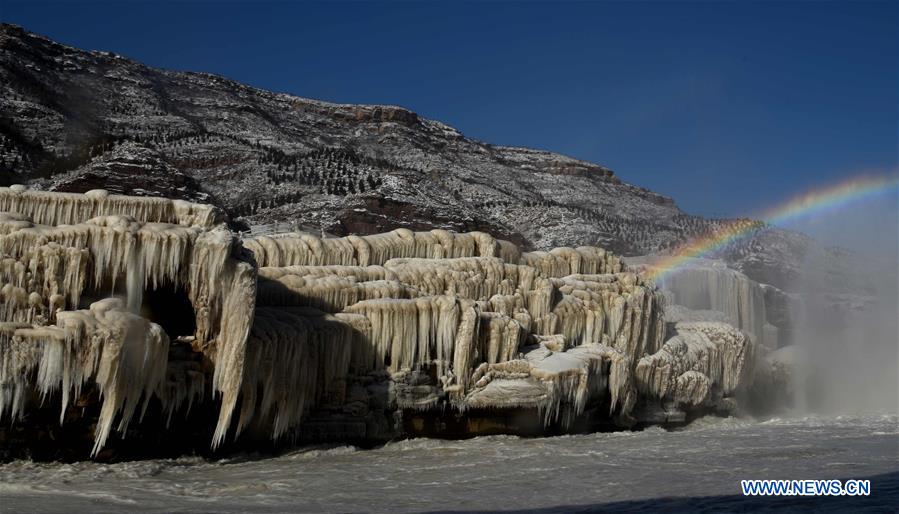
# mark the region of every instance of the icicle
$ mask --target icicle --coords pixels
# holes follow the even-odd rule
[[[520,254],[512,243],[499,241],[484,232],[454,233],[441,230],[426,232],[413,232],[406,229],[398,229],[391,232],[366,236],[354,236],[322,239],[312,234],[299,233],[257,237],[246,241],[245,246],[253,252],[259,266],[276,267],[299,265],[382,265],[393,258],[413,258],[436,259],[466,257],[500,257],[516,265]]]
[[[458,234],[440,230],[417,232],[401,229],[383,234],[329,238],[300,233],[254,238],[242,243],[218,221],[219,212],[213,208],[159,199],[136,200],[96,191],[86,195],[59,195],[0,188],[0,207],[18,210],[17,214],[0,213],[0,412],[19,416],[30,391],[61,395],[62,413],[86,381],[95,380],[103,395],[95,452],[113,429],[122,430],[151,394],[159,397],[167,421],[207,395],[222,396],[212,447],[255,424],[279,438],[298,427],[313,408],[341,406],[349,380],[389,380],[396,408],[431,409],[446,403],[457,408],[536,408],[548,423],[569,424],[592,400],[609,398],[611,415],[627,416],[636,401],[635,383],[649,395],[667,395],[685,403],[744,386],[750,346],[739,338],[708,327],[683,327],[683,339],[707,343],[665,343],[661,296],[607,251],[589,246],[523,254],[515,245],[480,232]],[[159,326],[137,317],[145,291],[165,286],[185,291],[193,309],[196,329],[190,345],[215,365],[210,378],[189,361],[167,362],[168,343]],[[94,303],[89,311],[75,311],[83,296],[118,286],[127,288],[127,304],[112,300]],[[522,343],[539,344],[522,359]]]
[[[137,197],[110,195],[104,190],[93,190],[84,194],[66,193],[51,193],[40,191],[29,191],[22,186],[0,187],[0,211],[19,213],[40,224],[53,225],[74,225],[99,216],[114,215],[126,215],[143,222],[154,222],[171,223],[189,226],[209,227],[222,223],[224,216],[220,209],[213,206],[163,198]]]
[[[0,416],[8,409],[14,419],[21,413],[23,392],[34,386],[44,395],[62,389],[62,418],[72,392],[77,396],[84,381],[93,377],[98,386],[103,400],[92,454],[96,454],[103,446],[112,428],[115,417],[119,418],[118,430],[124,433],[141,399],[146,402],[157,389],[164,376],[167,361],[168,339],[159,326],[126,311],[119,299],[108,299],[92,304],[90,310],[60,312],[56,327],[34,327],[4,323],[0,333],[0,349],[3,357],[0,381],[3,385],[4,394],[0,398]],[[37,384],[25,382],[35,371]]]
[[[242,388],[242,408],[237,428],[239,434],[254,418],[264,420],[271,418],[271,432],[273,440],[279,438],[289,429],[297,426],[308,411],[322,403],[341,404],[353,345],[353,326],[338,318],[313,309],[259,307],[248,343],[245,371]]]

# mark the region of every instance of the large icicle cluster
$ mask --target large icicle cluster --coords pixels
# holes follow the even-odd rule
[[[259,237],[246,242],[246,247],[254,253],[259,266],[278,267],[296,265],[348,265],[357,266],[380,265],[393,258],[418,258],[435,259],[461,257],[499,257],[510,262],[516,262],[520,255],[519,249],[508,241],[497,240],[490,235],[482,232],[454,233],[443,230],[434,230],[427,232],[413,232],[407,229],[397,229],[387,233],[364,236],[351,236],[343,238],[320,238],[310,234],[292,233]]]
[[[6,364],[0,370],[1,398],[11,399],[13,415],[18,415],[37,368],[37,384],[42,396],[61,388],[64,410],[70,393],[77,394],[83,382],[93,379],[104,398],[95,451],[104,443],[115,415],[121,411],[120,430],[124,430],[142,393],[145,401],[154,393],[162,400],[180,404],[187,395],[159,383],[167,374],[168,337],[159,326],[141,317],[144,292],[166,286],[186,291],[193,309],[196,332],[192,335],[195,347],[215,363],[213,389],[222,395],[222,409],[216,441],[223,439],[240,391],[247,333],[252,320],[256,278],[253,266],[236,258],[241,252],[236,240],[223,225],[214,225],[221,214],[213,207],[163,199],[111,196],[96,190],[83,195],[31,192],[15,186],[0,189],[0,208],[13,212],[0,212],[0,303],[7,346],[0,356]],[[195,391],[204,386],[177,374],[173,377]],[[136,325],[149,335],[142,339],[132,334]],[[99,299],[115,296],[123,297],[125,301]],[[145,362],[137,366],[137,352]],[[17,359],[27,353],[31,361]],[[124,368],[114,363],[121,358]]]
[[[0,212],[18,213],[39,224],[55,226],[64,224],[69,225],[80,223],[92,218],[111,215],[126,216],[145,222],[167,223],[208,228],[223,223],[223,214],[221,210],[213,206],[163,198],[111,195],[104,190],[93,190],[84,194],[66,193],[51,193],[40,191],[30,191],[23,185],[15,185],[10,187],[0,187]]]
[[[139,406],[143,413],[152,397],[158,399],[165,419],[187,414],[192,405],[220,398],[211,446],[250,430],[275,439],[302,431],[305,418],[323,410],[354,416],[364,409],[394,423],[397,413],[453,413],[533,411],[542,424],[567,428],[593,404],[619,423],[632,423],[632,410],[643,400],[675,403],[685,409],[708,405],[733,394],[746,382],[753,352],[751,338],[725,324],[680,322],[668,342],[661,294],[609,252],[591,246],[529,253],[485,233],[415,232],[403,229],[371,236],[332,238],[296,233],[240,241],[221,222],[221,215],[215,208],[162,199],[130,198],[95,191],[82,195],[33,192],[15,187],[0,190],[0,416],[20,417],[35,400],[59,397],[62,413],[89,386],[101,397],[94,452],[102,447],[113,427],[123,432]],[[158,304],[161,293],[175,296]]]
[[[627,270],[616,256],[594,247],[559,248],[549,252],[522,253],[511,244],[482,233],[456,234],[443,231],[417,232],[400,230],[372,236],[323,239],[310,234],[290,234],[278,237],[261,237],[244,242],[259,262],[258,309],[329,313],[353,329],[320,351],[302,350],[337,367],[328,376],[348,376],[350,381],[385,374],[391,384],[391,404],[400,409],[428,410],[442,403],[463,412],[472,409],[533,409],[542,413],[544,422],[566,425],[583,412],[588,402],[607,402],[611,413],[625,421],[637,398],[632,374],[636,360],[661,348],[665,334],[660,295]],[[320,392],[301,384],[306,376],[295,376],[291,388],[309,396],[290,407],[286,417],[295,420]],[[314,345],[315,334],[293,338],[305,347]],[[290,354],[297,362],[290,367],[317,366]],[[322,358],[323,350],[336,355]]]
[[[26,394],[35,389],[43,396],[61,391],[61,421],[71,398],[79,397],[82,385],[89,379],[96,383],[103,398],[96,435],[94,454],[103,446],[118,415],[120,419],[118,430],[124,432],[143,397],[144,409],[152,393],[165,398],[165,393],[161,388],[166,373],[169,339],[160,326],[125,310],[125,305],[119,299],[113,298],[92,303],[89,310],[56,312],[56,326],[36,326],[24,323],[0,322],[0,416],[8,410],[14,419],[22,415]]]

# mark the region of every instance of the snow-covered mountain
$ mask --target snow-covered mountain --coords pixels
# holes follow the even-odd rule
[[[0,36],[0,186],[27,181],[33,188],[81,192],[97,188],[137,195],[158,195],[215,203],[231,215],[233,227],[260,232],[298,227],[339,235],[376,233],[403,226],[415,230],[442,228],[459,231],[482,230],[534,250],[562,246],[597,245],[627,256],[663,252],[714,229],[727,220],[711,220],[685,214],[669,198],[627,183],[604,166],[545,151],[497,146],[469,139],[455,129],[397,106],[333,104],[254,88],[215,75],[155,69],[109,52],[86,51],[62,45],[13,25],[2,24]],[[807,237],[746,220],[757,228],[754,238],[726,247],[718,256],[756,280],[788,288],[811,241]]]

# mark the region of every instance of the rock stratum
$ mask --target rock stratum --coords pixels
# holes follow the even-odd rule
[[[464,436],[493,433],[553,433],[682,421],[691,415],[716,411],[733,412],[755,387],[770,391],[778,377],[752,334],[720,321],[665,320],[665,296],[612,253],[590,245],[529,252],[484,232],[412,231],[404,228],[370,236],[325,237],[299,232],[245,238],[227,228],[225,213],[215,206],[162,198],[130,197],[95,189],[84,194],[43,192],[14,185],[0,190],[0,412],[6,427],[0,431],[0,445],[6,457],[63,458],[108,457],[107,448],[140,456],[169,444],[174,452],[307,441],[379,441],[411,435]]]
[[[48,191],[79,192],[102,188],[112,193],[163,197],[214,204],[231,216],[233,227],[259,234],[297,230],[337,235],[374,234],[400,228],[412,230],[484,231],[531,251],[588,244],[628,256],[664,252],[735,222],[691,216],[679,210],[672,199],[624,182],[608,167],[545,151],[498,146],[472,140],[455,129],[397,106],[335,104],[257,89],[216,75],[155,69],[112,53],[71,48],[13,25],[0,24],[0,187],[22,182]],[[752,235],[725,246],[715,256],[759,282],[789,290],[813,241],[800,234],[780,230],[752,220],[743,220]]]

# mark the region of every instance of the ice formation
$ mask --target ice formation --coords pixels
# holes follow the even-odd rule
[[[214,206],[164,198],[123,196],[110,194],[104,190],[93,190],[83,194],[67,193],[49,193],[41,191],[30,191],[24,186],[0,187],[0,212],[17,213],[26,217],[35,223],[52,226],[77,224],[96,217],[114,215],[131,217],[142,222],[168,223],[189,226],[211,227],[223,222],[223,212]]]
[[[123,434],[138,409],[161,408],[166,420],[188,415],[193,405],[215,401],[218,411],[211,442],[213,447],[249,431],[275,439],[302,431],[307,417],[324,409],[343,418],[356,416],[364,427],[394,424],[405,412],[460,416],[475,412],[532,411],[544,425],[566,429],[593,405],[620,424],[633,423],[632,411],[640,401],[673,402],[685,409],[709,405],[747,386],[753,361],[752,338],[723,323],[677,323],[675,335],[667,340],[662,295],[612,254],[593,246],[529,253],[485,233],[417,232],[401,229],[383,234],[326,239],[303,232],[241,240],[224,227],[219,211],[206,206],[166,200],[115,196],[97,190],[83,195],[32,192],[16,187],[0,189],[0,394],[0,415],[16,419],[42,402],[57,402],[63,414],[86,386],[101,396],[94,450],[102,448],[113,428]],[[756,323],[743,304],[733,307],[742,326]]]
[[[745,389],[752,379],[753,363],[753,346],[749,337],[729,324],[713,322],[680,322],[675,325],[676,335],[668,340],[658,352],[641,358],[637,363],[635,375],[638,391],[646,398],[657,398],[683,406],[694,407],[710,403],[721,398],[733,396],[741,387]]]
[[[59,390],[61,394],[61,421],[71,398],[78,397],[83,383],[89,379],[95,382],[103,398],[96,435],[94,454],[103,446],[118,415],[120,419],[118,430],[124,431],[143,398],[144,408],[152,394],[166,395],[160,388],[166,373],[169,339],[160,326],[127,311],[122,301],[114,297],[93,303],[88,310],[56,311],[56,325],[42,326],[13,322],[0,322],[0,367],[3,389],[0,399],[0,415],[7,411],[14,419],[22,415],[27,392],[36,388],[43,397]]]
[[[745,275],[726,266],[723,262],[709,259],[694,258],[689,260],[687,264],[662,274],[657,286],[671,296],[667,303],[683,306],[692,311],[716,311],[722,313],[722,319],[742,330],[751,334],[759,345],[774,349],[778,349],[778,328],[766,320],[766,309],[765,286],[752,280]],[[646,258],[635,258],[628,261],[642,268],[653,268],[653,260]]]
[[[2,399],[14,415],[19,414],[29,378],[39,362],[39,389],[43,395],[61,388],[64,410],[71,390],[76,396],[83,382],[93,378],[105,399],[95,451],[104,443],[116,412],[122,410],[119,431],[124,431],[140,395],[170,398],[161,383],[166,374],[168,337],[160,326],[141,317],[144,291],[167,286],[184,289],[192,307],[196,329],[193,335],[195,346],[215,363],[213,389],[222,395],[222,412],[215,442],[220,443],[228,427],[242,379],[245,345],[255,301],[255,268],[241,259],[239,244],[224,226],[213,224],[221,216],[216,208],[163,199],[134,198],[108,195],[103,191],[93,191],[83,195],[31,192],[16,187],[0,189],[0,208],[14,210],[0,214],[0,292],[3,302],[3,336],[12,349],[3,352]],[[134,327],[140,325],[157,346],[135,343]],[[119,372],[114,363],[96,364],[115,357],[143,373]],[[138,367],[131,353],[139,350],[146,362]],[[31,361],[19,360],[27,346]],[[102,300],[118,294],[125,301]],[[136,345],[138,350],[119,350]],[[35,223],[33,217],[49,224]]]

